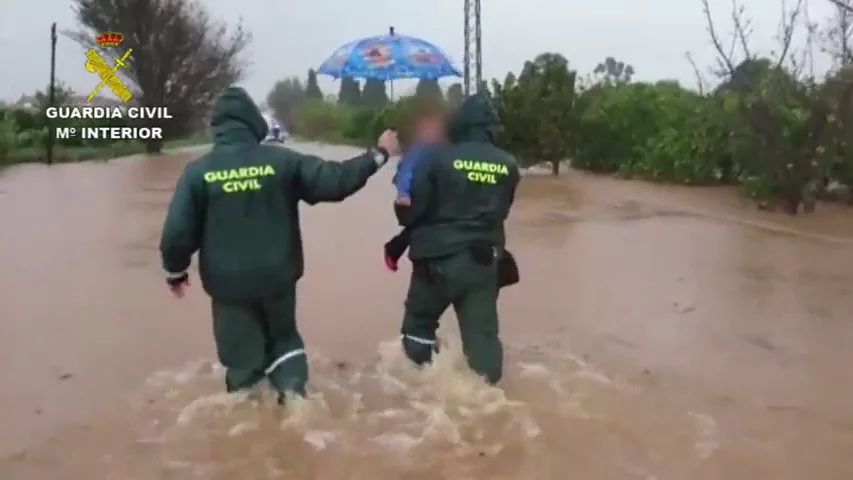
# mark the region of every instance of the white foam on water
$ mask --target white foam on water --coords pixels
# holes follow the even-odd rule
[[[202,412],[216,408],[223,409],[226,413],[230,411],[239,403],[250,400],[250,394],[246,393],[233,393],[233,394],[222,392],[224,393],[217,393],[197,398],[183,408],[177,418],[175,423],[180,426],[184,426],[190,424],[194,417]]]
[[[310,398],[288,398],[284,408],[276,404],[276,396],[265,387],[248,394],[223,394],[222,368],[209,362],[194,362],[174,371],[153,374],[145,387],[163,394],[168,408],[153,413],[157,418],[148,420],[146,442],[159,442],[168,464],[183,472],[223,472],[247,468],[246,458],[255,458],[253,465],[264,464],[265,477],[313,478],[317,475],[350,479],[371,478],[369,472],[383,470],[403,474],[428,471],[455,478],[483,478],[490,467],[480,458],[517,458],[518,475],[500,478],[534,478],[567,461],[559,444],[564,435],[579,435],[575,431],[607,432],[612,407],[633,408],[631,397],[640,390],[624,381],[613,379],[582,358],[558,348],[553,352],[537,347],[532,355],[523,347],[510,350],[505,383],[509,390],[488,385],[469,370],[459,347],[451,340],[429,367],[417,368],[404,356],[398,338],[379,344],[375,361],[347,366],[312,351]],[[708,415],[682,412],[670,420],[694,436],[694,456],[701,461],[719,447],[716,422]],[[654,478],[655,466],[644,465],[641,456],[624,459],[624,472]],[[622,456],[620,446],[600,437],[602,462]],[[243,460],[225,461],[220,451],[240,456]]]
[[[690,412],[689,415],[695,422],[697,433],[694,445],[697,454],[700,459],[704,460],[712,456],[720,446],[718,435],[719,429],[717,422],[714,418],[707,414],[703,413]]]

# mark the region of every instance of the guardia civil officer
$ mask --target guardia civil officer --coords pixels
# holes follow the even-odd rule
[[[439,319],[448,306],[453,305],[458,319],[464,353],[471,368],[491,384],[497,383],[502,375],[503,350],[499,335],[497,301],[499,288],[518,282],[518,269],[512,256],[506,251],[504,223],[510,211],[520,176],[518,165],[514,157],[494,145],[494,129],[498,123],[497,116],[485,94],[467,97],[449,123],[450,144],[433,150],[433,154],[414,168],[411,190],[411,206],[407,209],[396,209],[401,224],[412,229],[409,254],[413,267],[401,330],[403,347],[409,359],[418,364],[429,363],[434,352]]]
[[[308,367],[303,340],[298,332],[295,315],[296,285],[303,274],[303,253],[298,206],[301,200],[311,205],[322,202],[339,202],[361,189],[375,172],[400,150],[396,133],[388,130],[380,136],[376,146],[363,154],[342,162],[325,160],[279,147],[260,144],[267,134],[267,124],[256,105],[243,89],[232,87],[224,91],[215,104],[211,123],[214,133],[214,146],[209,153],[188,164],[178,180],[163,227],[160,250],[170,289],[176,297],[182,297],[188,284],[188,271],[193,253],[199,251],[199,269],[202,285],[212,300],[213,331],[219,359],[226,369],[226,387],[229,392],[250,389],[266,377],[283,398],[286,393],[305,395]]]

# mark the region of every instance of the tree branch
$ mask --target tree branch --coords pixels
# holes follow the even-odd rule
[[[697,86],[700,95],[704,95],[705,91],[705,82],[703,77],[701,73],[690,52],[686,52],[685,55],[693,70],[695,78],[696,78]]]
[[[786,4],[784,0],[782,3],[783,17],[781,21],[782,38],[780,39],[782,43],[782,49],[776,62],[776,68],[780,67],[784,62],[788,54],[792,42],[793,34],[796,28],[798,18],[802,12],[803,2],[805,0],[798,0],[794,8],[790,11],[786,11]]]
[[[848,12],[853,13],[853,5],[850,4],[849,0],[828,0],[829,2],[842,9],[847,11]]]
[[[709,0],[701,0],[703,7],[703,11],[707,22],[706,29],[710,37],[711,41],[719,56],[718,62],[724,69],[724,73],[730,76],[733,76],[735,71],[735,67],[732,61],[732,55],[725,52],[715,28],[709,5]]]
[[[732,8],[732,12],[731,14],[734,27],[734,32],[733,39],[737,39],[740,44],[745,57],[744,60],[749,60],[753,58],[748,44],[748,40],[752,33],[751,24],[750,20],[743,21],[743,16],[745,11],[745,7],[738,5],[737,0],[732,0],[731,4]]]

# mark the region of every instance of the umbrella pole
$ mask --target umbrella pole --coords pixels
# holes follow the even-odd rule
[[[394,84],[393,80],[389,80],[389,99],[394,102]],[[394,36],[395,34],[395,30],[394,26],[389,26],[389,36]]]

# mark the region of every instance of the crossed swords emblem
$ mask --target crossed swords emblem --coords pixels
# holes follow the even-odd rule
[[[87,61],[85,65],[87,70],[92,73],[96,73],[100,76],[101,81],[88,97],[86,102],[90,102],[105,85],[109,87],[120,99],[126,102],[130,100],[133,96],[131,92],[116,74],[119,68],[128,68],[125,62],[129,57],[133,50],[129,49],[119,58],[114,58],[116,64],[111,68],[101,55],[93,48],[86,53]]]

